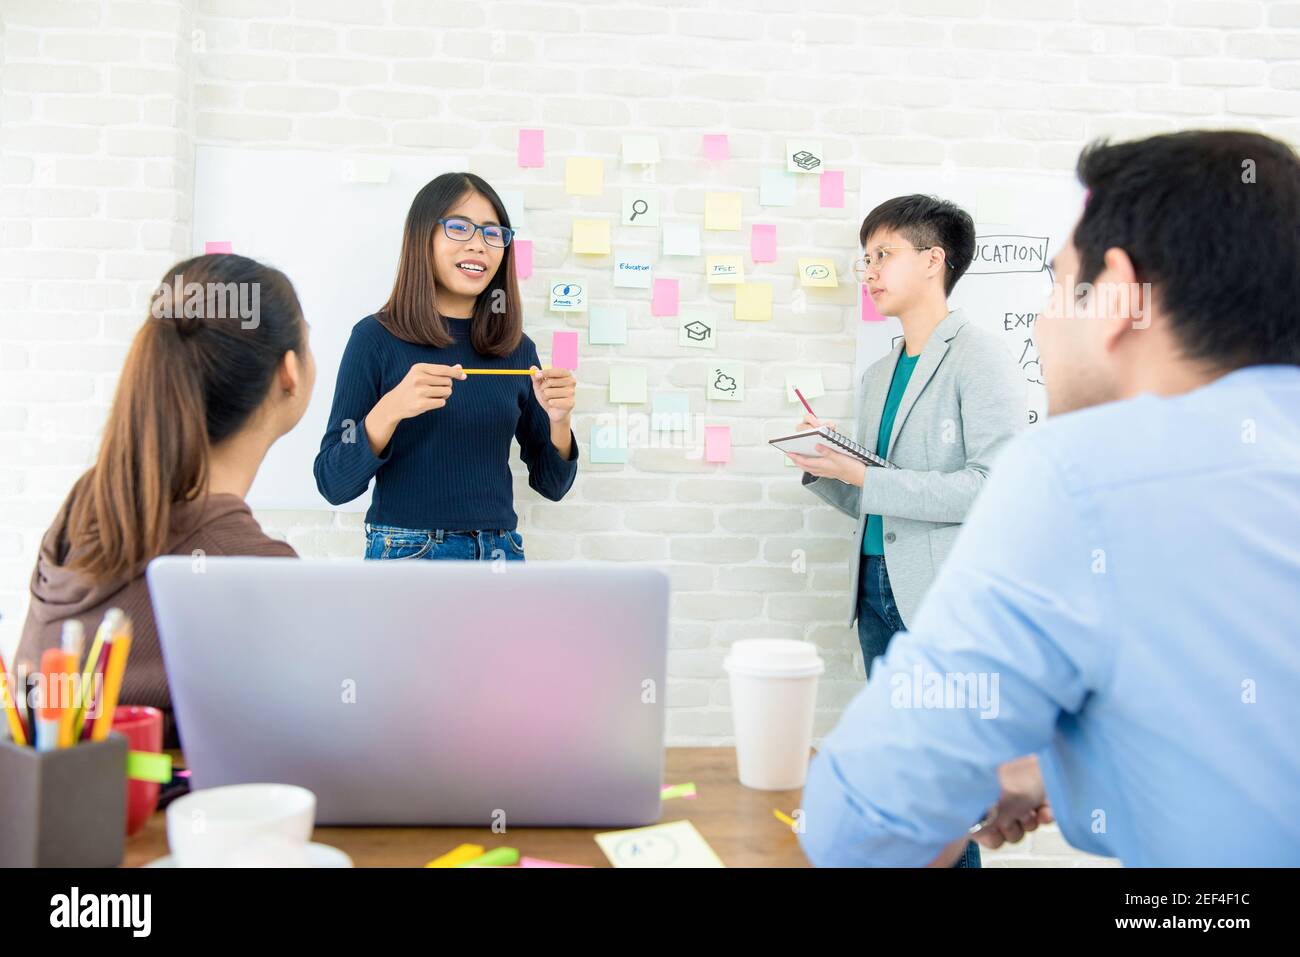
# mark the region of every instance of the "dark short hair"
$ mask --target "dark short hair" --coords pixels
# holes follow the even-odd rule
[[[1139,282],[1150,282],[1185,356],[1227,370],[1255,364],[1300,364],[1300,160],[1290,146],[1261,134],[1244,131],[1184,131],[1113,145],[1101,140],[1085,147],[1078,160],[1076,173],[1090,194],[1072,239],[1081,259],[1079,282],[1092,282],[1102,269],[1106,249],[1123,248],[1133,263]]]
[[[947,267],[944,283],[945,293],[949,293],[968,268],[974,256],[976,239],[974,222],[970,214],[954,203],[932,196],[914,194],[890,199],[874,208],[863,221],[860,231],[860,244],[865,245],[870,236],[879,230],[898,231],[917,247],[938,246],[944,248]]]

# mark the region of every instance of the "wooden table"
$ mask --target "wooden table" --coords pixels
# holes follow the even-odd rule
[[[774,818],[774,807],[789,815],[798,805],[801,791],[758,791],[743,787],[738,783],[734,748],[725,747],[667,748],[664,779],[669,785],[694,781],[699,796],[694,799],[672,799],[664,802],[662,822],[689,819],[728,867],[804,867],[809,866],[790,828]],[[569,863],[605,867],[610,866],[592,836],[610,828],[510,828],[506,834],[495,834],[488,828],[446,827],[322,827],[315,830],[312,840],[344,850],[358,867],[419,867],[462,843],[514,847],[527,856]],[[124,866],[140,866],[168,854],[164,812],[157,812],[137,835],[126,841]]]

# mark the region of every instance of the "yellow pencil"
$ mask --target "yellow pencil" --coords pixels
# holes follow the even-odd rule
[[[425,865],[426,868],[453,868],[482,856],[485,852],[485,848],[479,845],[465,843],[458,846],[452,850],[432,860]]]
[[[27,744],[26,736],[23,724],[19,717],[17,703],[10,700],[8,680],[2,657],[0,657],[0,706],[4,709],[10,730],[10,734],[14,744],[22,746]],[[16,690],[19,695],[26,695],[26,690],[19,685]]]
[[[114,714],[120,693],[123,675],[131,642],[130,620],[123,616],[118,630],[114,633],[104,678],[104,684],[100,714],[95,720],[92,731],[91,740],[96,742],[105,740],[112,728]]]
[[[792,828],[797,828],[797,823],[794,819],[777,809],[773,809],[774,816],[783,823]]]
[[[465,374],[495,375],[531,375],[534,369],[462,369]],[[541,368],[546,369],[551,368],[547,366]]]
[[[110,637],[124,613],[119,608],[109,608],[96,632],[90,651],[86,659],[79,690],[80,697],[77,703],[72,732],[74,741],[80,741],[85,720],[85,713],[93,688],[94,670],[98,664],[101,650],[106,639]]]

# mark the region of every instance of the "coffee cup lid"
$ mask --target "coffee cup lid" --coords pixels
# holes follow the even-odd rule
[[[732,644],[730,653],[724,661],[724,667],[729,673],[761,677],[785,677],[794,678],[820,675],[824,670],[825,666],[813,643],[784,639],[742,639]]]

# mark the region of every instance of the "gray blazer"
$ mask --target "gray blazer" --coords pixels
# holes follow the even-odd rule
[[[803,472],[802,484],[857,523],[850,563],[852,570],[847,621],[851,626],[857,617],[859,562],[868,513],[882,515],[885,559],[896,604],[905,625],[911,623],[922,599],[959,533],[963,520],[987,478],[996,452],[1027,422],[1026,384],[1010,353],[994,334],[976,327],[958,310],[950,312],[931,334],[912,373],[897,412],[885,457],[899,469],[867,468],[863,488]],[[854,438],[860,444],[874,450],[891,378],[904,344],[900,341],[893,351],[867,368],[860,385],[860,410]]]

